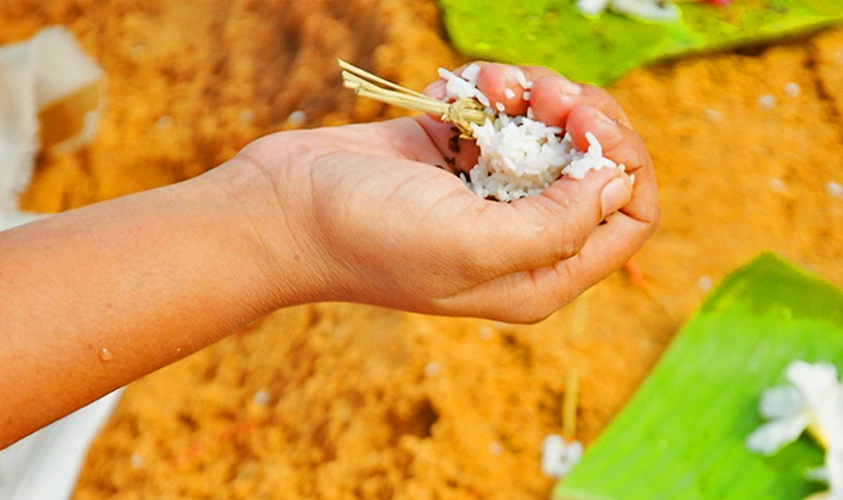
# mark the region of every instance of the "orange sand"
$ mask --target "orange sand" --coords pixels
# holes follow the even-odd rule
[[[663,226],[636,259],[648,284],[647,290],[632,285],[624,272],[615,274],[540,325],[514,326],[478,320],[433,318],[354,305],[322,304],[279,311],[246,331],[131,385],[110,424],[92,449],[74,498],[261,498],[544,499],[553,483],[539,472],[540,441],[548,432],[561,432],[566,373],[574,368],[580,376],[576,437],[589,444],[610,421],[702,299],[705,289],[761,250],[773,249],[843,285],[843,197],[828,192],[826,182],[842,183],[843,30],[831,30],[795,43],[771,47],[756,54],[723,54],[690,59],[632,73],[612,89],[648,143],[660,174]],[[169,2],[157,1],[25,1],[0,3],[0,43],[28,38],[40,27],[56,23],[67,25],[108,72],[109,106],[95,142],[75,155],[41,157],[36,178],[25,198],[26,209],[56,211],[184,179],[222,162],[255,136],[292,125],[285,120],[296,109],[307,113],[306,126],[373,119],[385,110],[378,104],[356,100],[340,87],[334,60],[340,56],[416,89],[434,77],[437,66],[454,66],[460,59],[444,42],[434,2],[417,0]],[[770,110],[758,101],[767,93],[776,99]],[[799,95],[787,95],[785,84],[798,83]]]

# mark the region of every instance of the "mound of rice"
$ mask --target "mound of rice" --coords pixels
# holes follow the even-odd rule
[[[478,65],[472,63],[459,76],[441,68],[438,73],[447,83],[446,89],[448,99],[473,98],[485,105],[487,114],[495,118],[488,118],[483,125],[472,125],[473,135],[481,151],[477,163],[466,175],[462,172],[459,177],[480,197],[507,202],[539,194],[553,182],[563,176],[581,180],[588,171],[604,168],[619,168],[623,170],[624,166],[604,157],[600,143],[591,132],[585,133],[590,146],[586,152],[580,152],[574,147],[571,136],[559,127],[549,126],[533,118],[532,108],[528,107],[526,116],[510,116],[504,113],[502,103],[492,103],[476,86],[480,69]],[[524,99],[529,102],[532,84],[522,73],[518,74],[519,85],[524,89]],[[507,96],[511,98],[514,94],[508,89]]]

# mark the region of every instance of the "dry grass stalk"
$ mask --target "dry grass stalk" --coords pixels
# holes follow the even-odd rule
[[[575,368],[571,367],[567,369],[565,388],[563,398],[563,413],[562,417],[563,423],[563,434],[568,440],[573,439],[576,434],[577,426],[578,393],[579,391],[579,371]]]
[[[465,98],[459,99],[452,103],[446,103],[394,83],[374,75],[343,60],[339,60],[339,65],[342,70],[343,85],[347,88],[354,90],[356,94],[410,110],[418,111],[439,116],[444,122],[452,123],[457,127],[464,138],[472,138],[471,124],[483,124],[489,116],[482,104],[474,99]]]

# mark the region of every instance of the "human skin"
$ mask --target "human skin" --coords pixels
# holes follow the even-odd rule
[[[548,315],[624,264],[656,228],[658,212],[655,176],[645,146],[615,101],[602,89],[574,84],[544,68],[524,67],[533,84],[531,101],[537,118],[571,132],[578,147],[586,147],[585,132],[590,130],[603,143],[605,156],[625,165],[636,182],[615,168],[591,172],[583,180],[560,179],[542,194],[506,204],[480,199],[444,168],[452,126],[427,116],[360,125],[277,133],[254,141],[230,161],[194,179],[70,211],[0,233],[0,395],[0,449],[122,385],[200,349],[279,308],[318,301],[348,301],[432,314],[482,317],[511,322],[536,322]],[[478,86],[494,101],[504,102],[509,113],[523,112],[525,105],[511,67],[484,63]],[[477,151],[466,141],[455,161],[458,168],[473,164]],[[442,94],[441,80],[428,88],[430,95]],[[513,100],[504,98],[507,86],[519,92]]]

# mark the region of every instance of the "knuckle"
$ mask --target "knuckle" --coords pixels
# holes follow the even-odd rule
[[[574,212],[572,211],[565,214],[566,219],[562,230],[557,236],[556,253],[554,261],[560,261],[572,257],[578,253],[584,245],[590,231],[586,226],[585,221]]]
[[[528,303],[522,304],[516,308],[514,307],[510,309],[511,316],[506,319],[507,322],[529,325],[540,323],[546,319],[557,310],[555,303],[551,303],[546,297],[538,297]]]
[[[533,220],[522,227],[520,240],[529,243],[529,251],[535,256],[535,261],[543,265],[549,265],[577,254],[583,246],[590,231],[589,226],[598,222],[596,214],[593,221],[581,210],[571,208],[582,203],[568,198],[565,202],[565,209],[560,211],[558,202],[539,205],[532,217]]]

